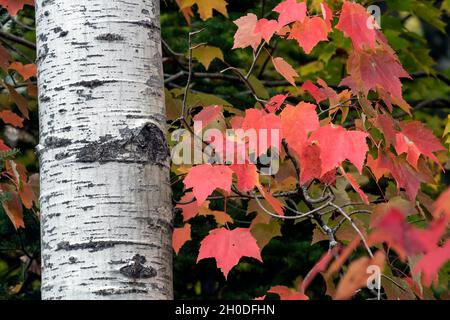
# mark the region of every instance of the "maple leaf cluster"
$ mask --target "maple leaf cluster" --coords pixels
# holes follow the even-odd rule
[[[35,180],[36,176],[32,177],[28,177],[28,173],[23,165],[15,161],[14,158],[16,151],[12,149],[0,138],[0,155],[4,163],[4,170],[1,174],[8,179],[10,183],[0,183],[0,190],[2,194],[7,194],[7,196],[2,202],[3,208],[10,219],[15,229],[24,228],[25,224],[23,218],[23,213],[24,209],[32,209],[36,201],[37,203],[35,192],[32,187],[33,183],[31,180]],[[15,81],[14,85],[4,80],[0,81],[7,90],[12,104],[16,105],[20,115],[8,108],[3,108],[0,112],[0,118],[2,122],[16,128],[24,128],[24,121],[29,119],[29,105],[27,100],[22,94],[17,91],[17,82],[21,81],[26,85],[28,97],[37,97],[37,88],[30,79],[36,77],[37,69],[35,64],[27,64],[25,65],[18,61],[14,61],[12,56],[5,47],[0,46],[0,67],[6,74],[11,73],[11,78],[15,75]],[[34,7],[34,0],[0,0],[0,6],[5,7],[10,15],[15,16],[26,4]]]
[[[245,164],[230,164],[223,162],[201,164],[183,169],[185,193],[176,206],[181,210],[185,225],[174,232],[174,247],[177,253],[186,241],[191,240],[189,220],[199,215],[213,215],[219,227],[208,234],[201,243],[197,261],[213,257],[226,278],[243,256],[263,262],[261,251],[273,237],[280,236],[280,223],[289,217],[284,213],[294,210],[285,203],[289,195],[299,196],[307,205],[309,212],[293,211],[299,219],[307,217],[315,220],[330,243],[330,249],[296,288],[274,286],[266,293],[279,295],[281,299],[308,299],[305,291],[315,277],[320,273],[330,286],[329,294],[336,299],[349,299],[366,284],[368,277],[366,270],[369,266],[385,267],[389,252],[381,249],[373,253],[372,248],[384,243],[388,248],[394,250],[402,261],[412,261],[414,257],[420,257],[417,263],[411,266],[411,275],[401,280],[414,286],[414,275],[421,274],[422,284],[430,286],[437,276],[439,270],[449,259],[450,251],[448,242],[442,242],[450,220],[450,195],[448,191],[436,202],[432,217],[428,217],[429,225],[425,230],[409,225],[407,218],[413,209],[398,207],[390,203],[375,204],[381,200],[364,190],[360,183],[362,174],[371,174],[375,185],[383,179],[396,181],[398,195],[413,203],[422,195],[420,188],[422,183],[434,183],[434,178],[430,168],[436,165],[442,169],[437,154],[445,149],[429,128],[420,122],[400,120],[391,115],[396,105],[409,115],[411,108],[402,96],[402,78],[410,78],[370,14],[360,4],[344,1],[340,10],[331,10],[325,2],[321,3],[319,15],[310,13],[305,2],[285,0],[272,9],[279,19],[260,19],[251,12],[233,22],[237,26],[233,49],[252,47],[255,58],[275,36],[285,40],[295,40],[306,54],[310,54],[319,43],[327,41],[330,33],[341,32],[352,42],[347,61],[347,75],[336,88],[328,85],[324,80],[307,81],[297,88],[299,75],[295,68],[282,57],[270,57],[274,68],[291,86],[313,99],[309,101],[291,102],[291,94],[279,93],[268,101],[258,98],[250,84],[249,89],[257,100],[256,107],[248,109],[225,120],[223,106],[212,105],[205,107],[193,118],[206,126],[221,118],[232,129],[256,129],[259,140],[271,141],[269,145],[252,149],[244,140],[237,145],[245,154]],[[350,216],[354,213],[346,210],[346,205],[337,204],[337,191],[342,189],[342,182],[353,189],[361,202],[378,219],[365,228],[363,222]],[[258,214],[249,228],[233,227],[233,218],[227,213],[226,203],[234,198],[246,199]],[[269,152],[279,154],[282,169],[280,173],[262,177],[259,163],[250,161],[250,155],[263,156]],[[321,217],[324,210],[342,216],[333,231]],[[358,246],[364,246],[369,256],[357,259],[345,267],[345,263]],[[224,211],[209,210],[209,202],[215,199],[224,199]],[[311,199],[307,190],[312,186],[322,186],[324,190],[318,199]],[[210,140],[209,144],[224,158],[225,146]],[[344,267],[347,271],[336,288],[333,284],[333,278]],[[347,119],[351,111],[363,116],[349,125]],[[235,69],[242,81],[247,82],[252,70],[246,75]],[[280,133],[279,139],[271,139],[271,133],[275,130]],[[335,239],[339,235],[348,242],[347,246]],[[369,99],[369,92],[377,94],[378,99]],[[337,112],[341,113],[341,124],[336,119]],[[413,289],[417,296],[421,295],[420,290]]]

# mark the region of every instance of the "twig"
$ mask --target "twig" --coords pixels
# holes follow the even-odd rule
[[[294,216],[283,216],[273,213],[266,208],[262,203],[259,198],[260,197],[254,197],[254,198],[263,211],[269,215],[273,217],[282,219],[291,220],[299,219],[310,216],[319,211],[329,206],[329,203],[323,205],[310,211],[305,213],[301,213],[300,215]]]
[[[228,66],[227,68],[221,71],[221,73],[223,73],[229,70],[230,70],[239,76],[239,77],[250,90],[253,96],[256,101],[263,104],[263,105],[267,103],[267,101],[259,98],[257,95],[255,90],[251,84],[248,79],[247,80],[243,74],[242,74],[240,70],[227,64]]]
[[[12,41],[16,43],[24,46],[30,49],[35,50],[36,50],[36,45],[33,43],[29,41],[14,35],[3,31],[0,31],[0,38],[7,40]]]
[[[257,61],[265,45],[265,42],[263,42],[260,46],[256,53],[254,56],[252,63],[249,69],[247,74],[245,75],[245,79],[248,80],[251,75],[253,71]]]
[[[355,224],[350,216],[341,208],[337,205],[332,202],[330,202],[329,205],[333,207],[341,213],[351,224],[354,230],[357,232],[361,239],[370,257],[373,258],[373,254],[364,236],[357,226]]]

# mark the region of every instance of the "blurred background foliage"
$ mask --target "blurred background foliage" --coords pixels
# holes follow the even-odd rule
[[[196,262],[200,242],[215,225],[213,217],[198,216],[192,220],[192,238],[174,259],[175,298],[180,299],[250,299],[263,295],[272,285],[286,285],[293,288],[295,279],[307,273],[326,249],[326,243],[321,242],[311,245],[314,226],[309,220],[299,223],[289,222],[283,224],[281,231],[283,237],[275,237],[262,251],[264,265],[245,259],[231,271],[227,282],[212,259]],[[161,5],[161,18],[164,59],[164,71],[166,80],[166,102],[169,120],[176,117],[181,106],[180,91],[186,84],[186,73],[176,78],[169,79],[180,71],[180,61],[185,64],[188,47],[188,32],[205,28],[195,39],[195,43],[202,43],[219,48],[223,54],[223,59],[214,59],[207,71],[201,63],[194,64],[193,93],[190,104],[204,105],[221,104],[243,110],[254,105],[254,100],[245,87],[236,81],[203,77],[202,73],[218,73],[229,65],[245,69],[251,64],[253,57],[251,50],[231,50],[236,29],[233,21],[249,12],[255,13],[258,17],[275,18],[271,10],[280,2],[276,0],[228,0],[228,18],[215,12],[212,19],[201,21],[194,6],[194,15],[189,26],[174,0],[162,0]],[[426,123],[441,138],[448,122],[450,91],[450,43],[447,35],[450,9],[450,1],[389,0],[385,1],[356,1],[366,6],[373,4],[380,6],[382,14],[381,26],[391,45],[398,53],[403,65],[415,77],[414,81],[404,81],[404,97],[414,108],[414,117]],[[0,205],[0,299],[40,299],[40,277],[39,222],[34,212],[25,212],[26,228],[16,231]],[[321,42],[310,55],[305,55],[294,40],[271,43],[271,53],[282,57],[295,66],[303,81],[320,77],[330,85],[336,86],[345,74],[345,64],[350,43],[341,33],[335,32],[328,42]],[[0,10],[0,43],[19,61],[26,63],[35,60],[35,50],[6,39],[1,32],[15,35],[31,42],[35,42],[34,9],[27,6],[15,18],[10,17],[4,9]],[[30,118],[20,130],[0,124],[0,136],[7,144],[20,150],[17,156],[30,172],[39,172],[39,167],[34,148],[38,140],[38,116],[36,99],[29,98]],[[261,98],[266,98],[292,89],[284,86],[281,78],[268,61],[268,55],[264,51],[257,63],[253,84]],[[450,182],[450,161],[445,158],[447,173],[440,173],[435,176],[440,185],[426,185],[422,188],[430,198],[435,198]],[[309,288],[308,295],[313,299],[325,298],[326,285],[319,276]],[[246,211],[247,204],[242,202],[241,206],[229,207],[227,211],[236,221],[250,221]],[[11,100],[7,90],[0,90],[0,106],[11,105]],[[174,198],[179,199],[182,194],[182,183],[174,184]],[[340,7],[342,1],[328,0],[328,4],[335,9]],[[309,8],[319,7],[321,0],[309,0]],[[181,218],[178,214],[175,222],[176,226],[182,225]],[[441,272],[448,274],[450,269],[448,265]],[[403,117],[401,111],[396,110],[396,116]],[[211,206],[223,206],[219,201]],[[2,79],[7,75],[0,70]]]

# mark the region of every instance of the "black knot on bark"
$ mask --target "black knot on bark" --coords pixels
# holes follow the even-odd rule
[[[97,162],[102,163],[111,162],[134,163],[152,164],[162,166],[167,166],[170,153],[164,133],[158,126],[152,123],[146,123],[143,127],[132,129],[125,128],[121,130],[121,136],[115,137],[108,135],[101,137],[96,141],[87,144],[77,153],[77,159],[81,162]]]
[[[127,266],[120,268],[120,273],[129,278],[136,279],[150,278],[154,277],[158,274],[155,269],[149,266],[149,267],[144,266],[146,259],[143,255],[136,254],[131,260]]]
[[[124,40],[123,36],[122,36],[118,34],[106,33],[107,34],[102,34],[96,37],[95,39],[103,41],[113,42],[114,41],[120,41]]]

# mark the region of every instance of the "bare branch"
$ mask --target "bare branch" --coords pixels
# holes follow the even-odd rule
[[[2,39],[11,41],[24,46],[32,50],[36,50],[36,45],[33,43],[25,39],[19,37],[7,32],[1,31],[0,32],[0,38]]]
[[[373,258],[373,254],[367,242],[367,241],[361,231],[356,225],[351,217],[340,207],[332,202],[330,202],[329,205],[333,207],[350,222],[354,230],[357,232],[361,239],[370,257]]]

